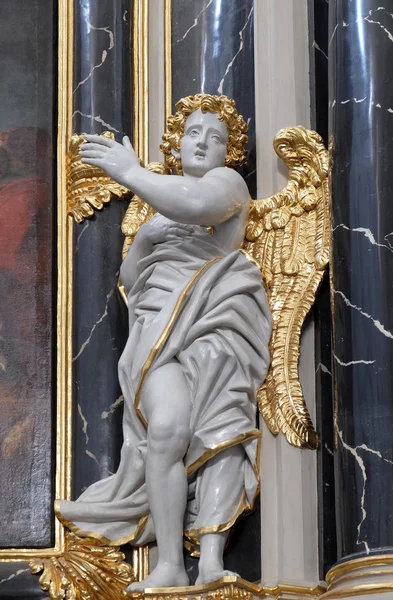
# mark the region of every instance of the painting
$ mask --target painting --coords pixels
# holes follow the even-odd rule
[[[55,416],[56,314],[56,139],[55,135],[57,50],[56,7],[54,0],[37,0],[20,3],[13,0],[2,0],[0,8],[0,100],[0,352],[0,479],[2,486],[0,501],[0,548],[43,548],[53,546],[54,530],[52,508],[54,496],[54,446]]]

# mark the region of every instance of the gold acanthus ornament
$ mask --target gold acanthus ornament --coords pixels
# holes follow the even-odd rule
[[[273,434],[283,433],[289,443],[297,447],[315,449],[318,445],[318,437],[308,412],[299,379],[298,366],[301,330],[306,316],[314,302],[317,290],[328,263],[329,251],[330,198],[329,185],[329,155],[319,134],[300,126],[280,130],[273,141],[275,152],[285,163],[288,169],[288,184],[269,198],[251,200],[249,217],[242,249],[260,268],[265,284],[273,320],[273,329],[270,343],[271,365],[265,382],[258,391],[257,398],[260,411],[268,427]],[[69,158],[70,195],[69,200],[69,213],[79,222],[93,214],[93,207],[100,209],[110,200],[111,193],[122,199],[129,191],[114,182],[99,169],[81,164],[78,154],[82,136],[73,136]],[[140,226],[152,217],[156,211],[139,197],[133,196],[122,222],[122,231],[125,237],[123,252],[124,258]],[[147,164],[147,169],[162,174],[169,173],[168,167],[158,162]]]
[[[67,211],[69,215],[72,215],[76,222],[80,223],[86,218],[94,216],[94,209],[101,210],[106,203],[110,202],[112,195],[121,198],[130,193],[128,189],[114,181],[101,170],[95,167],[82,163],[78,153],[80,145],[84,140],[84,134],[74,134],[71,138],[66,164],[67,190]],[[114,134],[110,132],[104,132],[102,135],[114,140]]]
[[[80,538],[67,530],[66,535],[64,552],[60,555],[42,559],[34,559],[30,561],[30,568],[33,573],[43,572],[39,579],[39,583],[42,589],[48,593],[51,600],[117,600],[125,596],[124,591],[129,583],[136,580],[131,566],[126,563],[124,554],[116,547],[105,546],[91,538]]]

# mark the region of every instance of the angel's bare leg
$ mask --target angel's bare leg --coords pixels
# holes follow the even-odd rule
[[[199,493],[200,503],[200,510],[204,515],[204,520],[212,525],[222,525],[232,519],[242,501],[244,485],[243,468],[245,454],[242,445],[237,445],[223,451],[207,463],[202,474]],[[235,573],[225,570],[223,562],[223,555],[226,541],[229,533],[229,529],[220,533],[208,533],[200,535],[200,550],[199,573],[196,584],[204,584],[221,578],[226,575],[235,575]]]
[[[147,378],[143,388],[141,406],[148,424],[148,445],[146,467],[146,482],[149,504],[154,523],[158,548],[158,565],[143,582],[134,583],[129,586],[128,591],[138,591],[150,587],[184,586],[190,584],[185,570],[183,556],[183,527],[188,491],[188,483],[183,461],[190,439],[190,403],[189,391],[180,366],[177,361],[173,361],[157,369]]]

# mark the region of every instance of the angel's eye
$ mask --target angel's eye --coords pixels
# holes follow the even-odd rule
[[[211,139],[216,142],[221,142],[221,139],[219,135],[215,134],[211,136]]]
[[[196,137],[198,134],[198,130],[194,130],[196,129],[192,130],[189,133],[190,136],[192,137]]]

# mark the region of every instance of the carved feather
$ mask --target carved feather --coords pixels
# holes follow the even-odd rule
[[[282,129],[274,140],[275,151],[285,162],[288,168],[288,183],[283,189],[269,198],[252,201],[244,247],[259,264],[267,287],[267,293],[273,319],[273,328],[270,342],[271,364],[266,380],[259,390],[257,396],[259,408],[269,429],[276,435],[280,430],[292,445],[305,448],[317,448],[318,438],[305,403],[298,372],[298,364],[301,330],[306,316],[314,302],[317,290],[328,262],[329,252],[329,156],[319,135],[302,127]]]
[[[109,203],[113,196],[121,198],[129,194],[129,190],[111,179],[104,171],[94,166],[82,163],[79,154],[80,145],[84,142],[84,138],[85,134],[74,134],[71,139],[67,156],[67,166],[66,170],[67,182],[67,210],[68,214],[73,216],[76,222],[80,223],[86,218],[92,217],[94,213],[94,209],[101,210],[105,204]],[[105,131],[102,135],[111,139],[115,139],[113,133]]]

